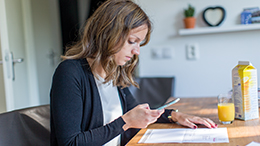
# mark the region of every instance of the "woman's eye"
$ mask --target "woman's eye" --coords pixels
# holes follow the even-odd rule
[[[128,40],[129,44],[134,44],[136,43],[129,40],[129,42]]]

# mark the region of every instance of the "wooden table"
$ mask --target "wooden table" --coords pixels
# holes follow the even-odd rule
[[[217,98],[182,98],[178,103],[172,106],[171,107],[171,108],[175,108],[184,113],[195,115],[202,117],[206,117],[212,119],[217,125],[218,123],[218,127],[226,127],[228,132],[229,142],[230,143],[183,143],[181,144],[177,143],[143,144],[138,144],[138,142],[146,131],[148,129],[155,129],[178,128],[188,128],[177,124],[170,124],[172,123],[166,124],[152,124],[147,127],[148,128],[142,129],[140,130],[135,137],[133,137],[127,145],[128,146],[138,145],[139,146],[159,146],[157,145],[163,146],[167,146],[171,145],[178,146],[180,145],[195,146],[244,146],[252,142],[252,141],[260,143],[260,122],[259,118],[257,119],[245,121],[236,119],[232,124],[227,125],[223,125],[218,121],[217,108]],[[204,128],[203,126],[199,126],[199,128]]]

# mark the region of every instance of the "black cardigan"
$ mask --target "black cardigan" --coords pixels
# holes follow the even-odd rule
[[[103,125],[103,117],[101,101],[95,81],[94,77],[86,60],[87,59],[81,59],[77,60],[66,60],[60,63],[53,76],[53,80],[50,94],[51,116],[51,146],[64,145],[78,146],[82,145],[95,146],[104,144],[118,135],[122,133],[121,141],[121,145],[125,145],[136,133],[140,129],[130,129],[125,132],[122,128],[125,123],[121,117],[118,118],[109,124]],[[118,89],[123,111],[125,113],[137,105],[135,100],[127,88],[122,89],[118,87]],[[159,118],[157,122],[169,122],[167,116],[170,110],[166,110],[164,114]]]

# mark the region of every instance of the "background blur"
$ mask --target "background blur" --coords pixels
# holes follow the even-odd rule
[[[260,26],[253,30],[248,30],[242,31],[239,29],[232,32],[229,31],[240,24],[240,14],[244,8],[256,7],[260,7],[258,0],[239,0],[235,1],[227,0],[149,0],[133,0],[137,3],[146,11],[153,23],[153,31],[150,43],[141,49],[140,60],[136,75],[140,77],[175,77],[175,97],[216,97],[219,93],[226,92],[232,89],[231,72],[232,68],[236,66],[239,61],[250,61],[256,68],[260,68],[260,62],[259,58],[260,50]],[[65,46],[76,40],[78,31],[83,25],[85,21],[93,11],[102,1],[92,0],[23,0],[0,0],[1,5],[0,18],[1,43],[0,48],[1,52],[0,61],[6,57],[6,51],[10,45],[9,51],[13,52],[15,58],[23,57],[25,62],[15,64],[14,68],[16,79],[15,81],[9,80],[6,74],[6,65],[0,65],[0,112],[36,105],[49,104],[49,93],[52,75],[56,67],[61,60],[59,56],[65,52]],[[208,27],[202,18],[202,11],[208,7],[222,6],[226,11],[226,16],[219,28],[227,30],[226,32],[218,33],[207,32],[207,34],[185,35],[180,35],[179,31],[184,29],[183,18],[183,10],[188,7],[188,3],[195,7],[195,16],[197,20],[194,30],[199,30]],[[196,59],[187,59],[187,46],[196,46]],[[9,34],[9,41],[6,41],[6,34]],[[8,32],[3,31],[6,25]],[[4,23],[6,19],[9,23]],[[15,50],[21,53],[15,53]]]
[[[231,70],[237,65],[238,61],[250,61],[256,68],[260,69],[260,61],[259,57],[260,51],[260,29],[247,31],[240,31],[220,33],[214,33],[194,35],[180,36],[178,33],[179,30],[184,28],[183,19],[184,18],[183,11],[190,4],[195,7],[195,16],[197,19],[195,29],[204,27],[208,27],[202,18],[202,11],[208,7],[222,6],[226,11],[226,18],[219,27],[230,29],[240,24],[240,14],[244,8],[260,7],[260,3],[256,0],[239,0],[235,1],[227,0],[161,0],[160,2],[157,0],[135,0],[148,14],[153,22],[154,28],[151,40],[148,45],[141,49],[140,57],[139,76],[175,76],[176,80],[175,87],[175,96],[180,97],[204,97],[217,96],[219,93],[226,92],[232,89]],[[199,58],[195,60],[188,60],[186,56],[186,46],[196,44],[197,43]],[[171,58],[157,58],[153,56],[153,49],[159,49],[166,50],[166,54],[171,53]],[[258,71],[258,78],[260,74],[260,71]]]

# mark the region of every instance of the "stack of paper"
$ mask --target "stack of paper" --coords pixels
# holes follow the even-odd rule
[[[184,128],[180,129],[148,129],[138,143],[229,143],[229,141],[227,132],[227,128],[219,128],[211,129],[205,128],[193,129],[189,129]]]

